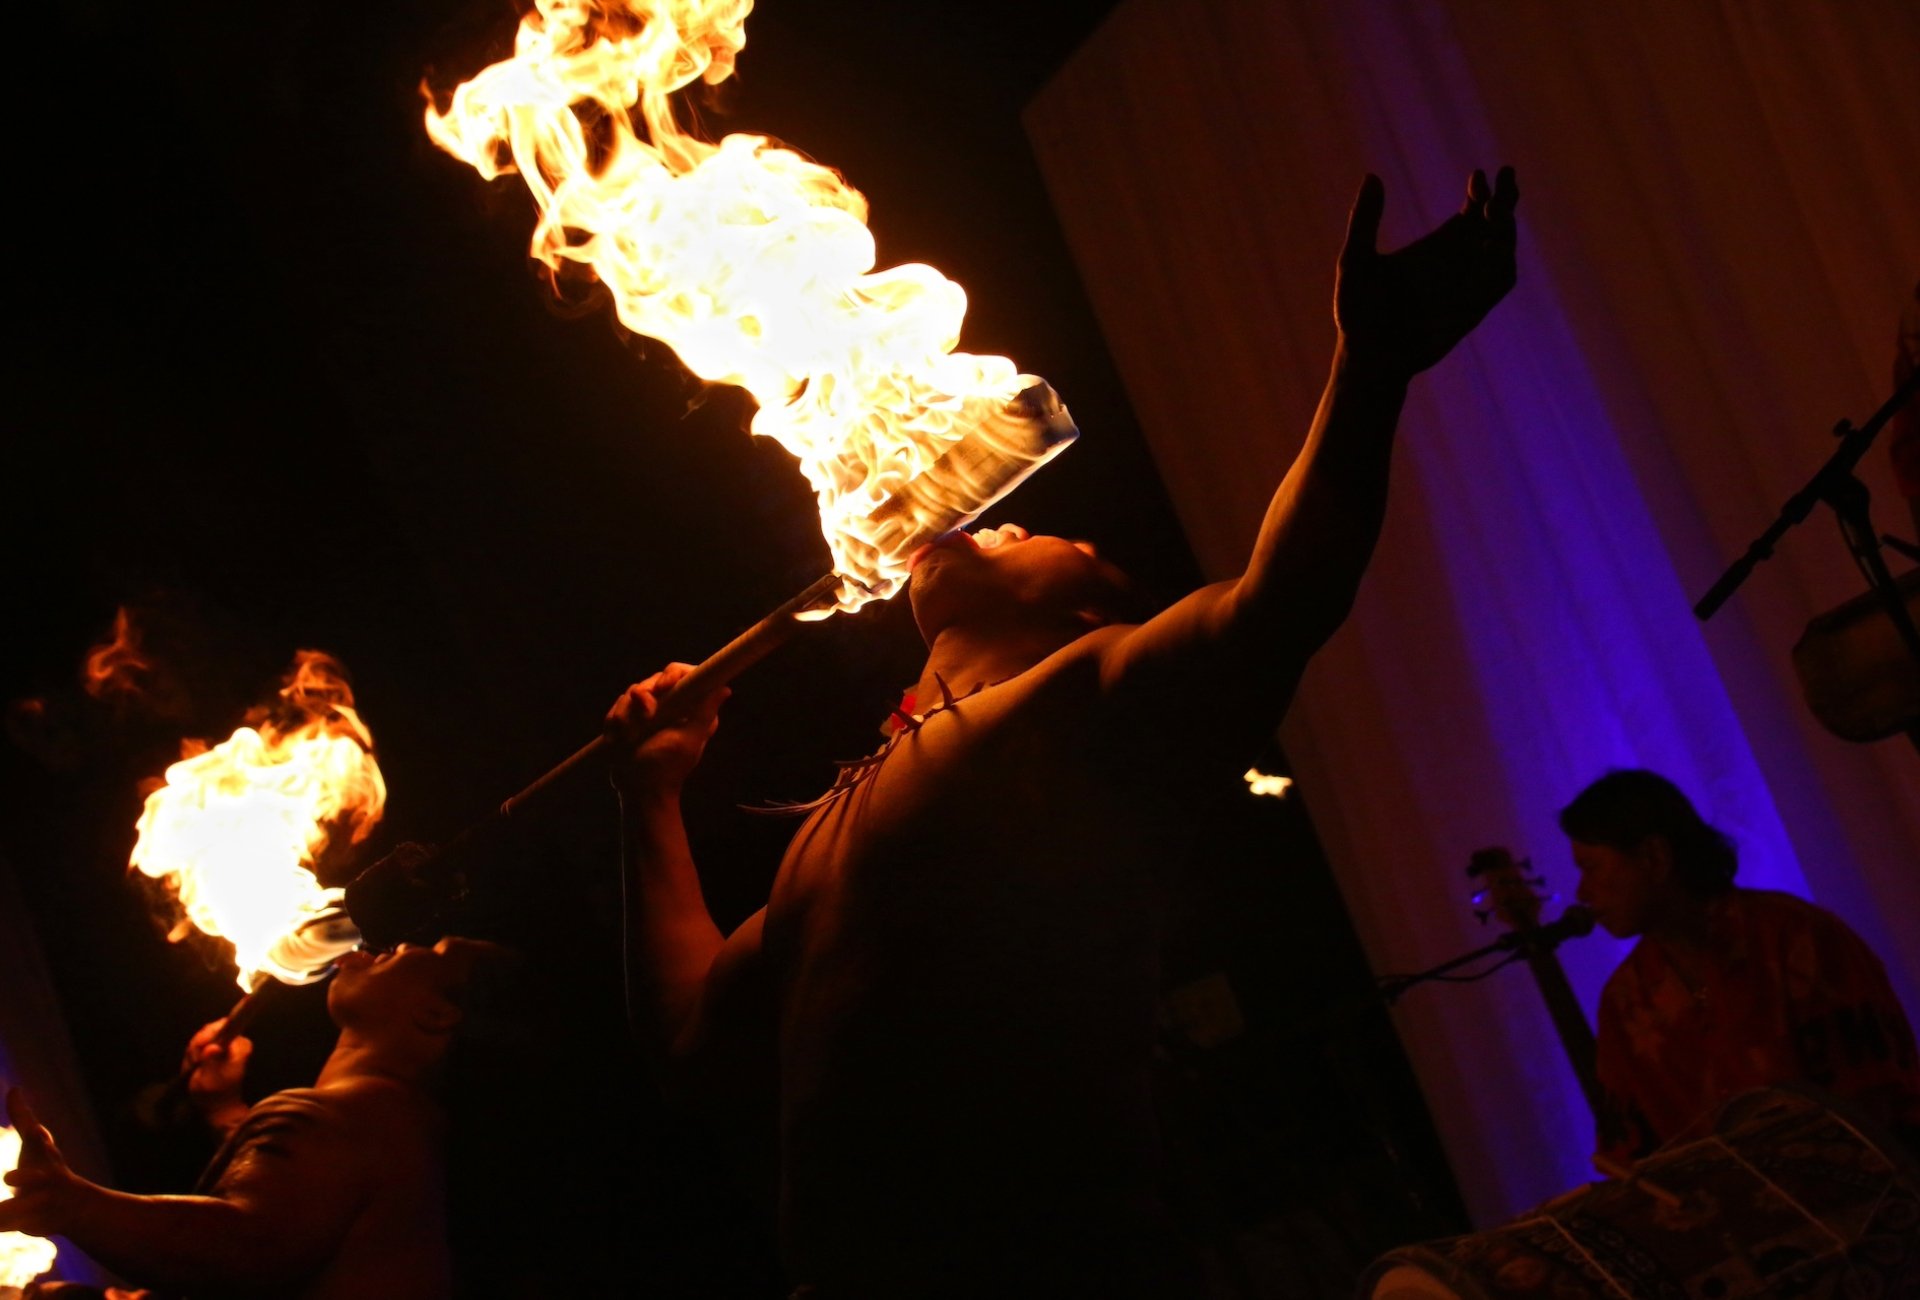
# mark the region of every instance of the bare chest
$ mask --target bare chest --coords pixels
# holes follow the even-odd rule
[[[768,930],[814,948],[855,925],[867,943],[898,927],[917,941],[933,928],[995,927],[1014,917],[1104,906],[1138,873],[1138,835],[1123,783],[1102,764],[1095,722],[1082,709],[1038,691],[992,687],[927,716],[922,724],[895,736],[870,762],[848,773],[842,788],[800,828],[786,854],[769,903]]]

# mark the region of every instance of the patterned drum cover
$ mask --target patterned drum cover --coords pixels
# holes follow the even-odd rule
[[[1775,1088],[1743,1095],[1723,1108],[1711,1137],[1664,1147],[1635,1167],[1633,1179],[1581,1188],[1491,1231],[1393,1250],[1374,1263],[1359,1293],[1374,1300],[1744,1300],[1761,1297],[1803,1300],[1913,1300],[1920,1295],[1920,1174],[1909,1152],[1829,1098],[1798,1088]]]

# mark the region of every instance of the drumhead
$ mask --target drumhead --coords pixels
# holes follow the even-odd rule
[[[1408,1246],[1391,1251],[1373,1264],[1359,1293],[1367,1300],[1486,1300],[1483,1291],[1466,1278],[1444,1257],[1422,1246]],[[1460,1285],[1448,1281],[1453,1277]]]
[[[1744,1095],[1725,1106],[1711,1136],[1667,1145],[1636,1165],[1628,1179],[1583,1186],[1507,1223],[1484,1231],[1390,1251],[1374,1263],[1359,1292],[1370,1300],[1653,1300],[1682,1296],[1717,1296],[1732,1300],[1787,1296],[1920,1297],[1920,1180],[1901,1146],[1809,1088],[1779,1087]]]

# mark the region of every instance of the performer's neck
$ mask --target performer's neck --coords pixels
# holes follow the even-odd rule
[[[426,1054],[408,1044],[398,1044],[378,1036],[364,1034],[351,1029],[343,1029],[334,1049],[323,1066],[316,1081],[318,1087],[374,1079],[381,1079],[429,1092],[439,1071],[441,1053]]]
[[[932,644],[916,690],[917,707],[924,708],[943,699],[940,680],[958,697],[983,684],[1002,682],[1028,670],[1087,631],[1084,626],[1050,623],[1044,625],[954,626],[941,631]]]

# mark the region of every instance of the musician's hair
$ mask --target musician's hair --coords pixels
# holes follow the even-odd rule
[[[1560,828],[1573,840],[1628,852],[1639,849],[1650,836],[1659,835],[1670,845],[1676,878],[1690,891],[1703,897],[1730,889],[1737,870],[1737,854],[1730,838],[1702,818],[1687,797],[1667,778],[1645,769],[1621,769],[1609,772],[1585,788],[1559,814]]]

